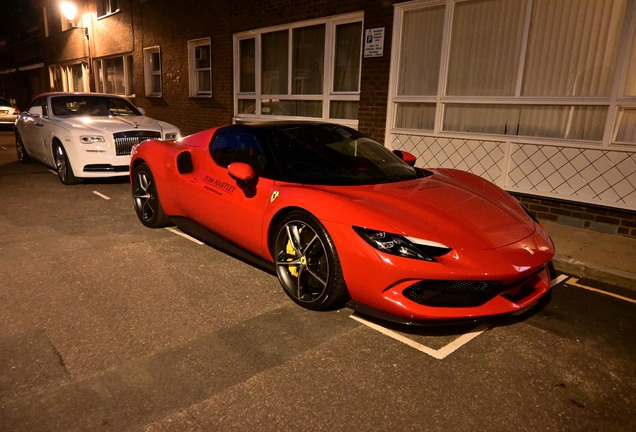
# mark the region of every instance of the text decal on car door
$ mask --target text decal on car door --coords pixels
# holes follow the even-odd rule
[[[230,193],[232,195],[236,188],[237,187],[230,184],[206,175],[205,177],[204,175],[203,181],[209,185],[210,185],[219,190]],[[210,189],[207,187],[206,185],[206,189]]]

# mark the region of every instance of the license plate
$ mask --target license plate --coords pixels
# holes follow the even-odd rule
[[[0,110],[0,115],[7,115],[9,111],[7,110]]]

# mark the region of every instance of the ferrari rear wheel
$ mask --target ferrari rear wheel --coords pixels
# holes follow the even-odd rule
[[[16,132],[16,146],[17,156],[20,163],[26,164],[32,162],[33,160],[28,153],[25,147],[22,139],[20,134]]]
[[[343,306],[348,299],[348,294],[343,278],[341,265],[334,243],[323,225],[312,215],[303,211],[294,211],[284,218],[281,223],[275,240],[273,252],[278,277],[281,284],[288,296],[299,305],[312,310],[329,310]]]
[[[169,225],[169,219],[164,212],[160,201],[155,181],[151,171],[147,164],[143,163],[134,168],[132,178],[132,189],[134,206],[138,217],[142,224],[151,228],[157,228],[164,227]]]
[[[62,145],[58,143],[54,148],[54,157],[55,165],[57,170],[58,176],[61,182],[66,185],[71,185],[79,183],[80,179],[76,178],[74,174],[70,163],[67,155]]]

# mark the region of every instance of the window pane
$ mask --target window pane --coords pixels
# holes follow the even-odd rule
[[[319,25],[315,26],[299,28],[294,29],[292,35],[293,45],[292,72],[293,94],[321,94],[322,90],[324,69],[324,53],[325,25]]]
[[[632,44],[627,77],[624,94],[626,96],[636,96],[636,35],[632,40]]]
[[[255,114],[255,108],[256,100],[254,99],[242,99],[238,100],[238,113],[243,114]]]
[[[478,96],[513,96],[515,92],[526,5],[526,0],[478,0],[455,3],[448,77],[447,95]]]
[[[196,63],[195,67],[198,69],[206,68],[210,68],[211,63],[210,60],[210,45],[203,45],[195,48],[195,59]]]
[[[151,78],[151,89],[152,93],[161,93],[161,79],[160,75],[152,75]]]
[[[615,71],[627,0],[534,0],[527,58],[525,66],[523,92],[523,96],[610,96]]]
[[[125,94],[124,79],[124,72],[123,57],[119,57],[117,58],[107,59],[104,61],[105,65],[105,69],[104,73],[106,82],[105,92],[115,94]]]
[[[126,93],[127,95],[131,95],[135,94],[134,79],[133,66],[133,62],[132,55],[129,55],[125,56],[127,71],[128,88]]]
[[[247,39],[239,41],[240,71],[240,92],[255,92],[255,39]]]
[[[355,101],[330,101],[330,118],[337,119],[349,119],[356,120],[358,116],[358,112],[359,102]]]
[[[359,22],[347,24],[339,25],[336,28],[335,64],[334,69],[334,82],[333,91],[359,91],[361,43],[362,24]],[[348,117],[337,117],[340,118],[350,118]],[[356,119],[357,117],[357,107],[356,109]]]
[[[636,144],[636,109],[625,109],[623,112],[621,121],[619,127],[618,134],[616,140],[617,142],[626,143]]]
[[[268,33],[262,35],[262,94],[288,94],[288,30]]]
[[[211,90],[210,70],[204,71],[198,71],[197,76],[198,92],[203,93],[208,95]]]
[[[396,123],[395,128],[427,130],[433,130],[434,128],[436,103],[397,103]]]
[[[595,141],[602,141],[608,106],[569,106],[547,105],[504,105],[450,104],[445,107],[444,130],[449,131],[537,137]]]
[[[262,101],[261,114],[268,115],[298,116],[309,117],[322,117],[322,101],[293,100],[263,99]]]
[[[77,92],[85,92],[84,86],[83,75],[83,65],[73,65],[71,69],[72,69],[72,76],[73,90]]]
[[[158,51],[150,53],[149,60],[150,71],[155,72],[159,72],[161,69],[160,59],[160,55]]]
[[[419,10],[408,11],[404,12],[404,18],[399,66],[398,95],[436,95],[438,90],[439,71],[440,65],[445,7],[441,6]]]

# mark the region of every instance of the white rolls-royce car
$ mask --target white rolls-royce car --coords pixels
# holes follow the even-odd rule
[[[181,137],[180,130],[174,125],[145,116],[143,109],[136,107],[123,97],[98,93],[75,93],[53,92],[42,94],[36,97],[27,111],[20,113],[15,125],[16,147],[19,162],[26,163],[35,160],[55,169],[62,183],[67,185],[77,183],[83,178],[125,176],[129,175],[130,154],[133,146],[147,139],[175,140]]]

